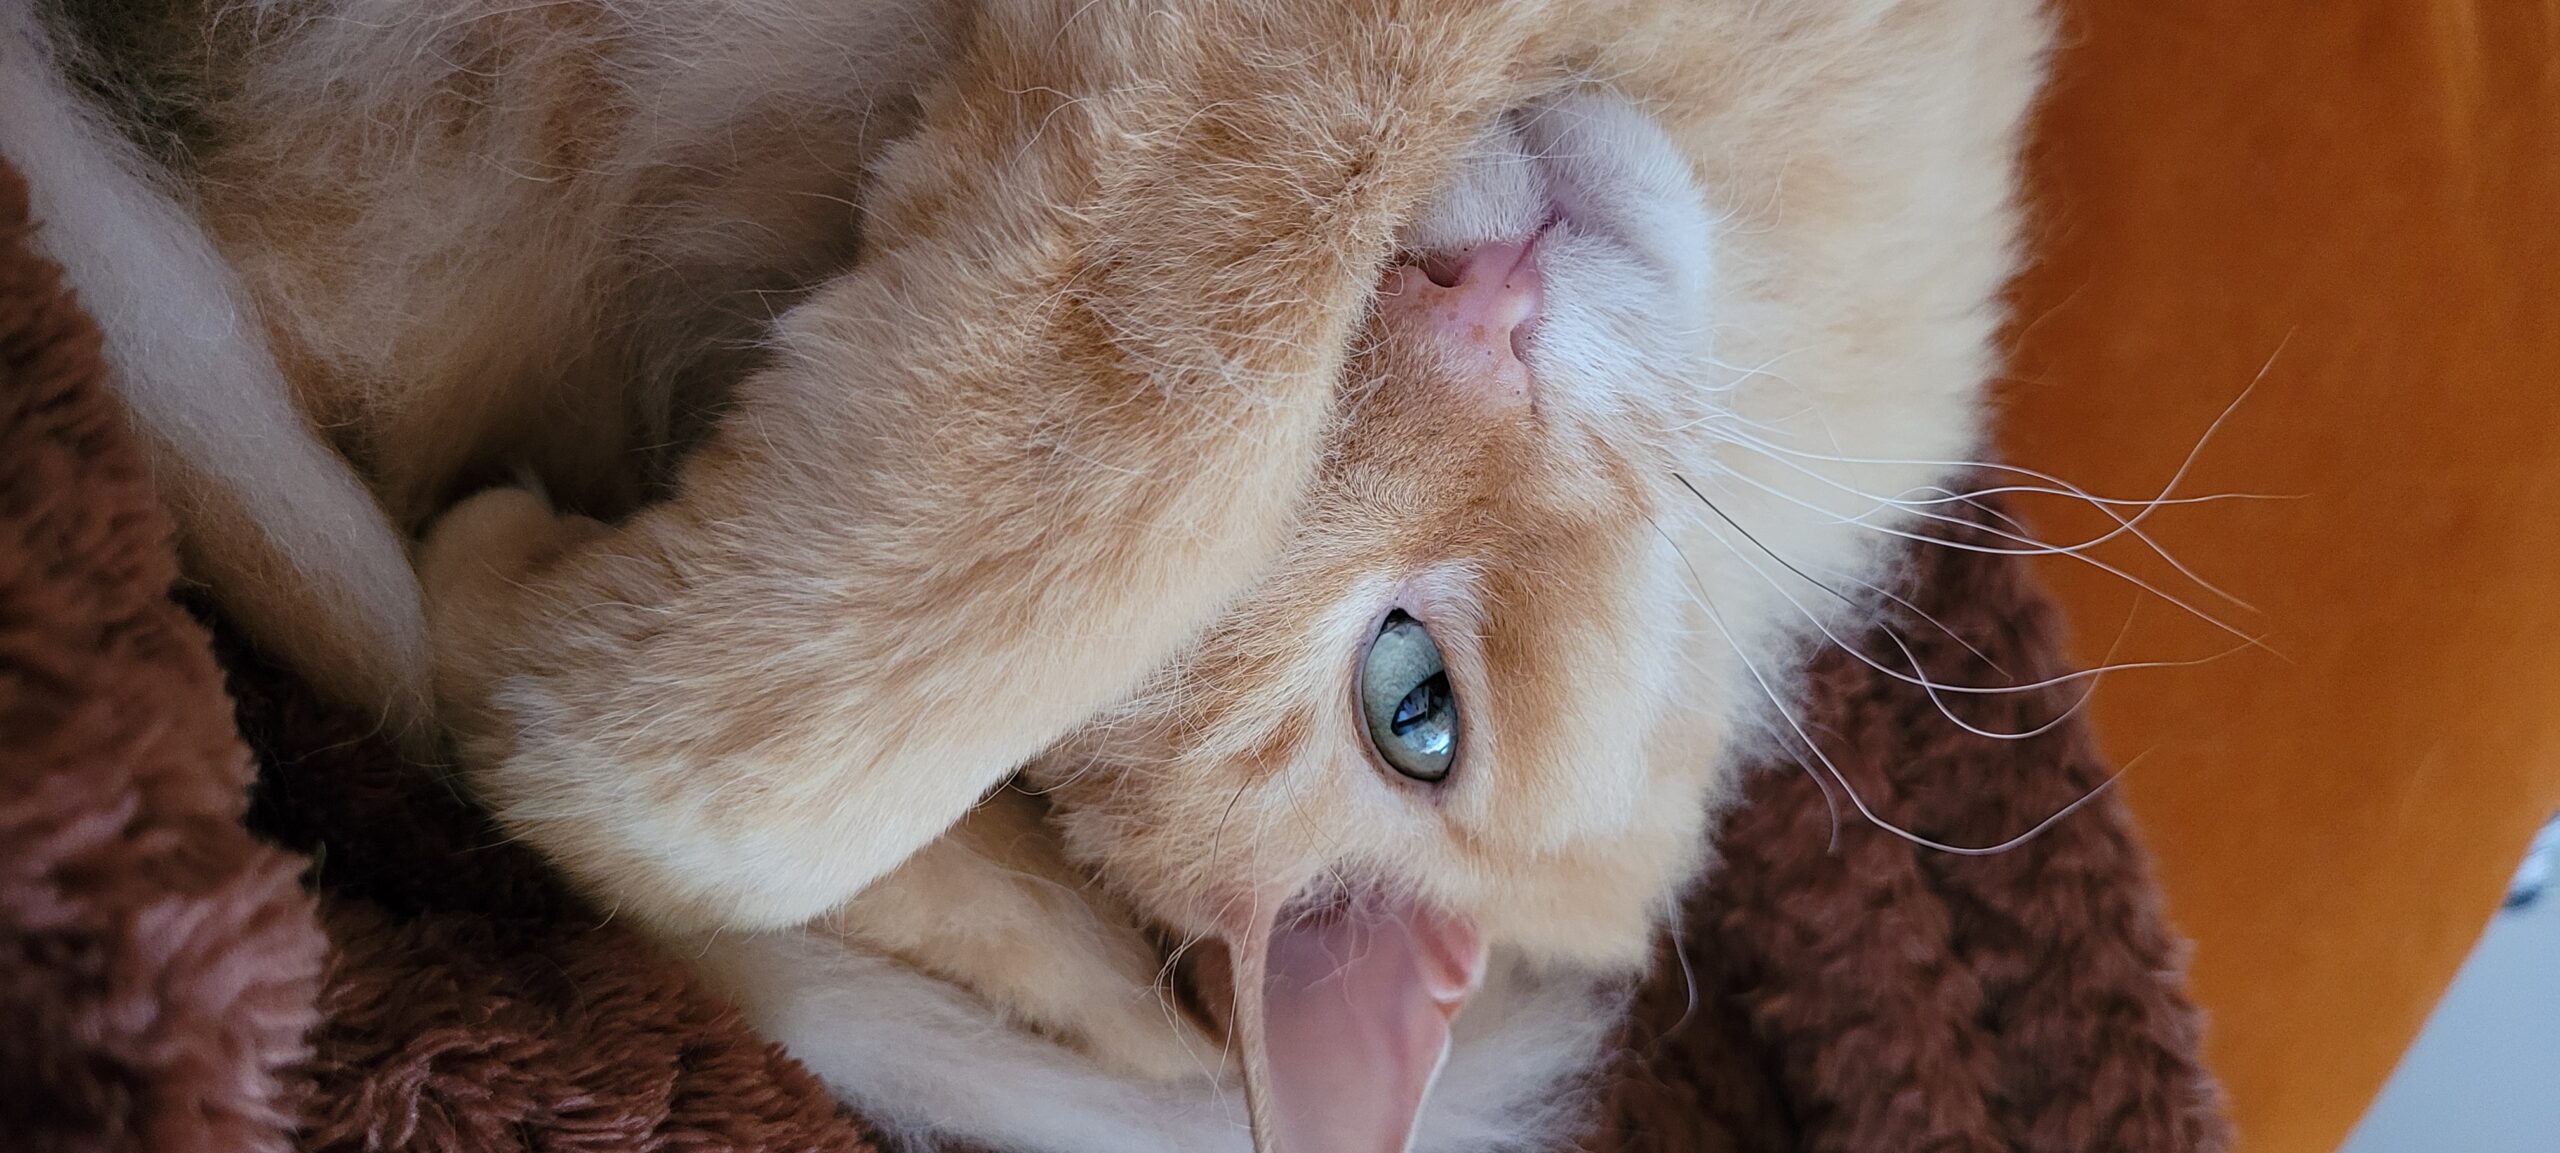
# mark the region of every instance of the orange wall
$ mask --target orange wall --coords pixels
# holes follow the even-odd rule
[[[2095,706],[2102,737],[2119,760],[2147,752],[2127,784],[2182,926],[2198,940],[2192,988],[2213,1016],[2210,1055],[2230,1091],[2245,1153],[2328,1153],[2351,1127],[2481,930],[2534,827],[2560,802],[2560,38],[2560,4],[2530,0],[2078,0],[2064,4],[2066,47],[2031,165],[2042,206],[2032,268],[2017,292],[2019,322],[2002,439],[2009,456],[2116,496],[2154,493],[2201,430],[2273,358],[2261,383],[2206,452],[2186,490],[2301,494],[2296,500],[2168,508],[2147,524],[2176,555],[2262,610],[2218,613],[2277,650],[2109,679]],[[2079,623],[2082,658],[2103,658],[2135,597],[2124,580],[2059,560],[2046,569]],[[2230,639],[2152,599],[2135,616],[2119,658],[2210,655]],[[2039,528],[2059,540],[2096,523],[2066,507],[2033,505]],[[2174,591],[2175,576],[2155,562],[2136,571]]]

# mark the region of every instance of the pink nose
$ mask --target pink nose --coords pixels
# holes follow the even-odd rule
[[[1543,310],[1543,278],[1538,265],[1537,236],[1525,240],[1485,244],[1453,255],[1395,267],[1387,274],[1378,306],[1383,322],[1404,329],[1445,356],[1454,370],[1507,400],[1525,401],[1529,398],[1530,374],[1524,360],[1524,340]]]

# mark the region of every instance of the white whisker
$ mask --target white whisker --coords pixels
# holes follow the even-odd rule
[[[2046,734],[2076,716],[2096,690],[2096,678],[2067,708],[2037,727],[2017,732],[2006,732],[1979,727],[1958,716],[1939,694],[1939,686],[1929,676],[1912,650],[1889,625],[1880,628],[1918,675],[1902,673],[1877,661],[1833,632],[1817,613],[1813,612],[1711,525],[1701,521],[1701,527],[1772,588],[1833,645],[1862,664],[1893,679],[1920,687],[1936,711],[1957,727],[1976,736],[1998,740],[2022,740]],[[1978,693],[2014,693],[2040,686],[1968,688]],[[1732,525],[1732,521],[1702,496],[1701,501]]]
[[[1695,568],[1675,539],[1648,518],[1648,522],[1681,559],[1689,574],[1700,605],[1717,631],[1760,689],[1763,696],[1809,748],[1812,743],[1787,709],[1770,683],[1745,653],[1745,648],[1727,624]],[[1799,760],[1796,764],[1813,780],[1825,801],[1832,833],[1832,843],[1836,846],[1842,817],[1830,783]],[[1829,762],[1824,758],[1824,767],[1829,768]],[[1822,757],[1817,747],[1815,756]]]
[[[1919,518],[1989,533],[2036,546],[2025,548],[2008,548],[1949,539],[1873,523],[1857,518],[1840,518],[1831,511],[1744,474],[1727,470],[1715,475],[1736,479],[1776,498],[1847,525],[1914,542],[1989,555],[2008,556],[2067,556],[2115,577],[2174,606],[2243,642],[2245,647],[2261,648],[2282,659],[2282,654],[2266,644],[2264,639],[2243,631],[2187,601],[2111,563],[2086,555],[2081,546],[2050,546],[2018,534],[2004,532],[1979,523],[1937,514],[1912,514]]]
[[[1976,522],[1925,510],[1919,505],[1949,503],[1945,500],[1916,501],[1870,493],[1814,469],[1770,454],[1791,451],[1751,437],[1719,435],[1718,439],[1743,449],[1757,451],[1777,463],[1827,486],[1869,502],[1874,508],[1851,516],[1808,504],[1804,505],[1839,523],[1870,527],[1869,516],[1889,509],[1922,519],[1993,532],[2008,539],[2036,546],[2034,552],[2020,551],[2017,555],[2076,555],[2128,534],[2189,580],[2226,601],[2249,611],[2257,611],[2251,603],[2202,578],[2139,527],[2139,522],[2160,502],[2102,501],[2064,490],[2052,494],[2087,501],[2117,526],[2097,536],[2069,544],[2054,544],[2034,537],[2024,525],[2005,513],[1994,512],[1975,502],[1970,494],[1959,494],[1952,499],[1987,512],[2016,529],[2014,533]],[[2114,512],[2113,504],[2141,505],[2143,511],[2130,518]],[[1763,483],[1744,476],[1745,481],[1766,488]]]
[[[2290,333],[2251,379],[2201,432],[2156,496],[2146,501],[2098,498],[2067,480],[2036,470],[1993,462],[1939,462],[1866,459],[1812,453],[1790,448],[1738,431],[1718,430],[1719,438],[1742,447],[1760,449],[1765,456],[1867,500],[1918,514],[1907,502],[1869,494],[1781,458],[1787,456],[1843,463],[1966,466],[2006,472],[2045,482],[2063,491],[2051,494],[2080,499],[2115,523],[2116,528],[2072,546],[2045,546],[2075,554],[2127,534],[2134,537],[2186,579],[2230,603],[2255,613],[2255,605],[2202,577],[2138,526],[2171,499],[2171,495],[2192,471],[2208,445],[2269,374],[2290,339]],[[2118,504],[2139,509],[2129,518],[2115,511]]]
[[[1745,650],[1701,588],[1702,603],[1710,619],[1787,726],[1829,774],[1856,811],[1874,827],[1916,846],[1956,855],[1983,856],[2006,852],[2035,838],[2106,791],[2132,767],[2130,763],[2101,784],[2014,837],[1988,846],[1958,846],[1926,837],[1895,824],[1877,814],[1808,732],[1796,714],[1786,707],[1758,665],[1743,654]]]

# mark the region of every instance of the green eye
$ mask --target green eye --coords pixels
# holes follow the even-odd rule
[[[1458,710],[1439,648],[1422,625],[1401,611],[1388,614],[1360,669],[1359,697],[1370,742],[1383,760],[1402,775],[1422,782],[1437,782],[1446,777],[1454,758],[1459,726]]]

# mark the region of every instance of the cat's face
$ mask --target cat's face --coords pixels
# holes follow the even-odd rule
[[[1716,755],[1716,710],[1694,707],[1691,571],[1659,525],[1695,428],[1715,403],[1706,386],[1713,226],[1687,163],[1644,115],[1617,101],[1577,96],[1506,117],[1407,234],[1412,260],[1389,271],[1347,377],[1343,414],[1295,543],[1275,569],[1143,697],[1067,742],[1031,770],[1075,856],[1176,938],[1218,938],[1235,961],[1238,1016],[1293,1014],[1272,1027],[1272,1076],[1289,1081],[1286,1034],[1326,1015],[1281,986],[1341,969],[1355,1020],[1417,1013],[1424,1048],[1497,949],[1547,964],[1629,971],[1641,964],[1669,887],[1694,871]],[[1383,1054],[1369,1077],[1412,1077],[1407,1058]]]

